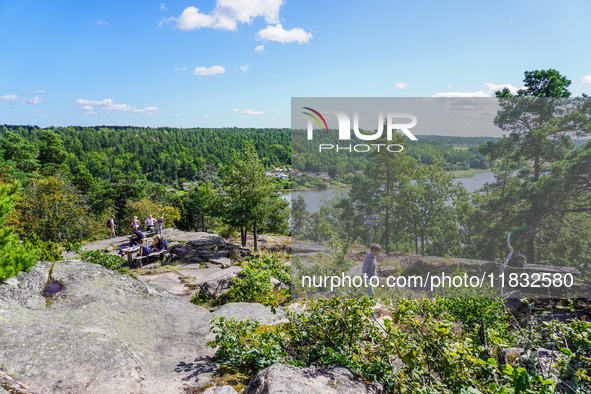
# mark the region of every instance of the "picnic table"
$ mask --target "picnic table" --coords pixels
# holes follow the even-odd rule
[[[128,260],[128,264],[131,269],[132,266],[133,258],[133,254],[138,252],[139,250],[139,246],[137,245],[132,246],[134,247],[127,247],[122,249],[123,252],[125,252]]]

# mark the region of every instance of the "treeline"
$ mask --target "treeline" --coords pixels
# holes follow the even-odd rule
[[[120,173],[145,177],[148,181],[175,185],[179,182],[194,181],[199,178],[199,173],[205,170],[207,163],[216,167],[223,163],[229,163],[232,150],[242,150],[243,145],[247,140],[254,144],[258,156],[264,158],[264,167],[287,167],[291,164],[290,129],[255,129],[233,128],[214,129],[198,128],[183,129],[177,128],[153,128],[110,126],[83,127],[75,126],[42,129],[34,126],[17,126],[5,125],[0,128],[0,137],[5,137],[9,131],[31,142],[31,152],[33,156],[42,148],[44,131],[53,131],[61,141],[67,156],[63,164],[74,174],[80,166],[85,168],[93,177],[110,180]],[[16,158],[5,151],[4,158],[10,160]]]
[[[350,152],[343,148],[353,144],[338,140],[338,133],[316,133],[313,140],[307,140],[307,133],[303,130],[294,130],[292,137],[292,167],[298,171],[313,172],[327,172],[329,176],[348,184],[352,183],[354,172],[364,170],[367,163],[371,158],[370,153]],[[491,137],[456,137],[434,136],[419,136],[419,141],[401,140],[405,153],[416,159],[421,164],[432,164],[439,160],[444,170],[449,171],[476,169],[486,169],[490,167],[490,162],[478,149],[479,145],[498,139]],[[336,146],[342,147],[337,154],[320,154],[319,149],[320,144]]]

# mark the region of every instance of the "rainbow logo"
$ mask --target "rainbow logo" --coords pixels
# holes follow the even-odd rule
[[[328,131],[327,123],[326,122],[323,116],[317,111],[311,108],[307,107],[302,107],[312,112],[317,115],[321,119],[324,124],[326,130]],[[323,128],[322,125],[317,117],[312,114],[308,112],[303,112],[303,114],[305,114],[313,118],[319,125],[321,130]]]

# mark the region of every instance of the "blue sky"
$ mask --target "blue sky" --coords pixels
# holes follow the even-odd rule
[[[573,81],[570,89],[575,96],[591,92],[591,1],[447,1],[401,1],[371,0],[355,2],[335,1],[277,0],[103,1],[99,2],[0,0],[0,124],[27,124],[43,126],[92,125],[120,125],[194,127],[290,127],[290,97],[389,97],[488,96],[504,85],[520,88],[525,70],[554,68]]]

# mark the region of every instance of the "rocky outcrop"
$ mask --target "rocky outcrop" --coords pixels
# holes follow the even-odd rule
[[[347,369],[340,367],[336,367],[324,369],[303,368],[299,368],[279,363],[277,363],[259,372],[246,388],[243,394],[270,394],[274,393],[293,394],[309,393],[342,394],[386,393],[379,385],[373,385],[368,388],[361,382],[356,379]]]
[[[35,391],[46,393],[179,393],[186,384],[201,386],[209,382],[209,375],[216,369],[211,359],[214,350],[206,347],[206,343],[213,338],[208,326],[212,315],[205,309],[187,302],[163,289],[117,273],[97,265],[76,261],[55,263],[53,278],[64,287],[62,291],[48,299],[41,295],[47,280],[50,263],[38,263],[30,272],[22,274],[0,285],[0,362],[6,373],[17,378]]]

